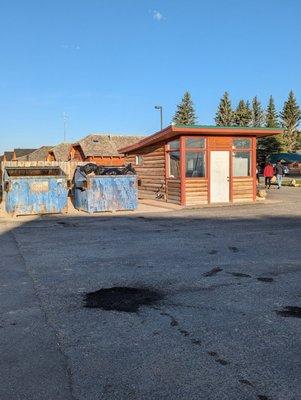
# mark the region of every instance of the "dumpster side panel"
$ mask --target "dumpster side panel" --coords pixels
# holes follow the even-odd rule
[[[67,206],[67,201],[68,191],[66,178],[56,177],[46,177],[29,177],[10,178],[10,190],[6,193],[5,209],[9,214],[20,215],[36,214],[59,213],[65,210]]]
[[[88,194],[89,212],[107,211],[124,210],[133,210],[137,208],[137,203],[136,176],[130,176],[114,177],[110,176],[108,177],[91,177],[89,181],[91,189]]]
[[[137,201],[136,176],[87,176],[87,189],[83,191],[79,191],[77,190],[75,194],[77,198],[74,203],[77,204],[77,208],[91,213],[95,212],[125,210],[133,210],[137,208]]]
[[[88,192],[85,188],[85,190],[83,190],[79,188],[75,188],[74,191],[74,206],[76,209],[89,212],[88,205]]]

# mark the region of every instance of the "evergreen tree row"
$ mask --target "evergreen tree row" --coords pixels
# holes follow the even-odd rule
[[[281,135],[258,139],[258,155],[263,157],[267,154],[280,151],[293,152],[301,148],[301,133],[298,129],[299,122],[301,121],[301,111],[293,91],[290,91],[287,99],[284,104],[282,111],[278,115],[272,95],[270,96],[266,110],[263,110],[261,103],[256,95],[253,99],[251,105],[249,101],[240,100],[236,108],[233,110],[228,92],[225,92],[219,103],[215,118],[215,122],[217,126],[235,126],[258,127],[276,128],[280,127],[284,129],[284,133]],[[173,119],[174,124],[192,125],[196,124],[197,120],[194,105],[191,96],[189,92],[185,92],[181,103],[177,106],[177,110]]]

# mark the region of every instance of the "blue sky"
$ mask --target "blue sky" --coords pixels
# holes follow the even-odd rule
[[[105,132],[139,134],[154,133],[159,127],[159,114],[153,106],[160,103],[164,109],[164,125],[168,125],[185,90],[190,90],[196,107],[199,123],[212,124],[218,102],[224,91],[229,90],[234,106],[240,98],[250,99],[256,94],[265,105],[270,94],[274,95],[277,107],[281,108],[289,90],[293,89],[301,103],[301,81],[300,76],[301,2],[297,0],[210,0],[54,0],[50,1],[32,0],[0,0],[0,152],[17,147],[37,147],[41,145],[53,145],[63,140],[62,112],[69,114],[67,137],[71,142],[91,132]]]

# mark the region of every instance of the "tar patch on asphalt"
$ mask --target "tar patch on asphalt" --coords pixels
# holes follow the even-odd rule
[[[273,278],[267,277],[258,277],[257,280],[261,282],[263,282],[270,283],[274,281]]]
[[[250,278],[251,276],[251,275],[243,273],[237,272],[227,272],[230,274],[235,277],[243,277]]]
[[[233,246],[228,246],[228,249],[234,253],[240,252],[239,251],[239,249],[237,247]]]
[[[219,251],[212,249],[214,250],[209,251],[209,253],[207,254],[214,255],[218,253],[218,252]]]
[[[239,381],[241,384],[253,387],[253,385],[249,380],[245,379],[239,379]]]
[[[109,311],[117,311],[134,313],[138,311],[141,306],[151,306],[156,304],[165,297],[161,292],[152,289],[146,288],[120,287],[112,287],[110,288],[105,288],[85,294],[84,299],[84,307],[89,308],[98,308]]]
[[[215,267],[213,268],[209,271],[203,274],[203,276],[208,277],[210,277],[222,271],[223,271],[223,269],[219,267]]]
[[[281,316],[284,317],[288,317],[301,318],[301,307],[295,306],[287,306],[280,310],[276,310],[276,313]]]

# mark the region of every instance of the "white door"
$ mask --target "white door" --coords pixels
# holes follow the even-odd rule
[[[210,156],[210,203],[216,203],[229,202],[230,183],[229,174],[230,176],[229,161],[229,151],[211,151]]]

